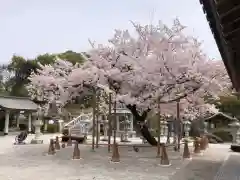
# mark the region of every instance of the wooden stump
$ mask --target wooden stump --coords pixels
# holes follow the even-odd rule
[[[170,166],[171,165],[169,160],[166,148],[166,145],[165,144],[162,144],[161,148],[162,146],[162,149],[161,153],[162,152],[160,163],[162,166]]]
[[[54,145],[54,140],[52,139],[51,138],[48,151],[48,155],[54,155],[56,153]]]
[[[111,161],[116,163],[119,162],[120,162],[120,156],[119,152],[118,145],[117,143],[114,143],[112,149],[112,156]]]
[[[162,149],[160,144],[158,144],[157,147],[157,154],[156,158],[161,158],[161,149]]]
[[[188,140],[185,140],[184,145],[183,158],[184,159],[190,159],[191,157],[188,144]]]
[[[205,136],[205,148],[207,149],[209,146],[209,140],[207,136]]]
[[[78,146],[78,142],[75,142],[75,144],[73,154],[73,158],[74,160],[79,159],[80,159],[80,150]]]
[[[194,153],[196,154],[200,154],[201,153],[200,144],[200,138],[196,138],[194,142]]]
[[[69,138],[67,142],[67,146],[72,146],[72,141],[70,135]]]
[[[60,150],[60,148],[59,137],[58,136],[56,137],[55,148],[56,150]]]
[[[200,150],[205,150],[205,147],[204,136],[200,138]]]

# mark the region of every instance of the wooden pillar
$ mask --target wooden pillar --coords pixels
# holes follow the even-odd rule
[[[32,114],[30,112],[28,115],[28,132],[31,133],[32,129]]]
[[[6,109],[8,110],[5,110],[5,122],[4,131],[4,135],[8,135],[9,129],[9,120],[10,114],[10,110]]]

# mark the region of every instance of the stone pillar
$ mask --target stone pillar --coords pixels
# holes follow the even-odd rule
[[[59,126],[59,132],[61,133],[63,129],[63,122],[65,121],[61,120],[58,120]]]
[[[213,129],[215,128],[214,122],[213,124],[211,121],[210,126],[210,128]]]
[[[189,134],[190,130],[191,122],[187,120],[186,120],[182,123],[184,124],[185,138],[189,138]]]
[[[20,121],[19,123],[20,118],[19,120],[20,115],[20,111],[18,114],[17,112],[16,119],[16,127],[19,128],[19,125]]]
[[[28,115],[28,132],[31,133],[32,129],[32,114],[30,112]]]
[[[44,120],[44,133],[46,133],[48,129],[48,120]]]
[[[5,124],[4,131],[4,135],[8,135],[9,127],[9,123],[10,111],[9,110],[5,110]]]

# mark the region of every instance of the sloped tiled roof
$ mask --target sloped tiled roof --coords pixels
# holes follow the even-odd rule
[[[25,110],[36,111],[38,107],[38,105],[36,104],[28,98],[21,97],[9,96],[0,96],[0,107],[8,109]]]
[[[231,121],[237,120],[237,119],[228,115],[221,112],[217,113],[203,120],[206,121],[211,120],[211,119],[216,117],[219,116],[225,117],[226,119],[233,120]]]

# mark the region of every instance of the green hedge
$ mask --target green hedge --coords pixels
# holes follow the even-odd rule
[[[48,124],[47,128],[47,132],[50,133],[57,133],[58,131],[58,125],[56,124]]]
[[[232,141],[232,137],[231,133],[227,131],[221,130],[222,131],[218,131],[211,133],[219,137],[225,142],[231,142]]]
[[[4,129],[5,122],[5,118],[1,118],[0,121],[0,131],[3,131]]]

